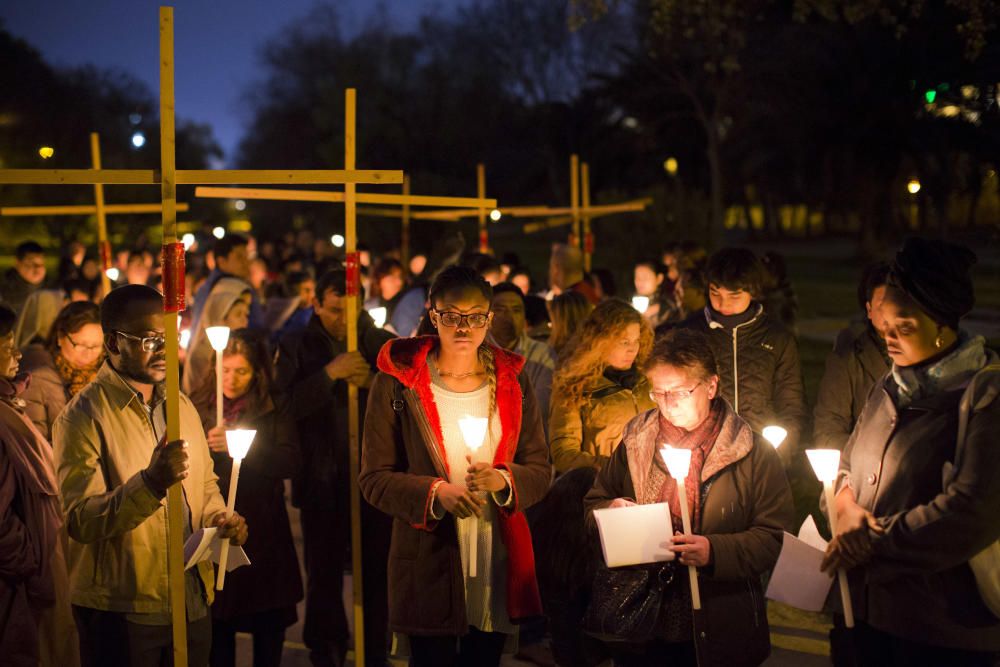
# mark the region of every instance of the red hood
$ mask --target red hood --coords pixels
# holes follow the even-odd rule
[[[420,382],[424,374],[428,374],[427,357],[438,344],[438,336],[421,336],[408,338],[398,338],[387,341],[382,348],[377,359],[377,365],[379,370],[394,377],[407,388],[412,388]],[[486,343],[493,352],[498,381],[502,378],[516,381],[525,363],[524,358],[517,354],[491,344]]]

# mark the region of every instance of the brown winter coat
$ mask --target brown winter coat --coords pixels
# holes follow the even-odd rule
[[[770,653],[769,632],[761,576],[773,568],[781,549],[784,531],[790,529],[794,516],[792,496],[780,461],[772,446],[753,435],[749,426],[726,405],[727,415],[721,431],[702,468],[702,523],[700,532],[711,542],[712,565],[698,569],[703,611],[700,633],[695,638],[701,666],[739,667],[760,664]],[[615,498],[637,499],[636,488],[643,489],[655,466],[664,475],[668,474],[658,453],[659,413],[655,408],[633,419],[626,427],[622,442],[607,465],[599,472],[593,487],[585,499],[588,521],[592,522],[593,510],[608,506]]]
[[[855,614],[879,630],[914,642],[978,651],[1000,651],[1000,620],[990,613],[980,597],[968,560],[1000,537],[1000,449],[997,445],[997,429],[1000,424],[1000,371],[983,370],[974,377],[917,400],[900,410],[894,400],[895,380],[890,375],[875,388],[844,451],[840,470],[854,491],[858,504],[873,513],[886,530],[884,535],[872,538],[872,558],[866,565],[849,573]],[[959,405],[967,386],[971,386],[969,419],[960,458],[956,461]],[[955,462],[955,477],[945,484],[943,466]]]
[[[561,473],[580,467],[600,467],[605,464],[620,441],[626,424],[639,414],[653,407],[654,403],[649,397],[650,385],[643,375],[633,389],[629,390],[602,375],[587,386],[584,391],[584,404],[573,408],[557,395],[553,395],[550,400],[549,430],[551,458],[556,471]]]
[[[862,411],[873,386],[889,372],[890,364],[884,352],[884,344],[879,341],[873,328],[869,324],[856,325],[841,330],[838,335],[833,349],[827,357],[823,376],[819,386],[814,411],[813,446],[819,448],[843,449]]]
[[[431,491],[436,480],[448,480],[439,416],[431,392],[427,355],[437,344],[437,337],[395,339],[384,345],[378,361],[380,370],[371,387],[365,421],[360,487],[368,503],[394,517],[388,572],[390,630],[412,635],[464,635],[468,630],[465,603],[465,588],[455,522],[450,513],[438,522],[430,516]],[[520,373],[524,359],[499,348],[493,348],[497,375],[497,408],[503,429],[494,466],[510,473],[514,506],[498,509],[498,526],[508,552],[507,607],[512,621],[541,614],[530,535],[523,510],[542,499],[548,488],[551,472],[547,459],[541,417],[530,383]]]

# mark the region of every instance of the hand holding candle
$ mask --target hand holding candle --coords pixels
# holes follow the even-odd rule
[[[828,515],[832,533],[836,538],[837,528],[837,521],[834,488],[833,486],[838,474],[840,459],[840,451],[833,449],[806,449],[806,454],[817,478],[823,483]],[[853,628],[854,624],[853,610],[847,581],[846,572],[842,569],[838,569],[837,573],[846,627]]]
[[[230,332],[229,327],[223,326],[215,326],[213,327],[207,327],[205,331],[211,346],[216,353],[216,427],[223,426],[223,353],[228,343]]]
[[[485,441],[489,419],[467,416],[460,419],[458,423],[466,445],[471,453],[469,458],[470,464],[474,463],[476,454]],[[470,543],[469,566],[469,577],[477,577],[478,541],[478,515],[472,518],[469,537]]]
[[[677,493],[681,509],[683,529],[686,535],[692,535],[689,510],[687,502],[687,495],[685,482],[690,469],[691,450],[672,447],[668,445],[660,452],[671,476],[677,483]],[[701,609],[700,594],[696,567],[690,564],[688,568],[693,608],[697,610]]]
[[[235,503],[239,474],[242,461],[246,456],[256,434],[256,430],[236,429],[226,432],[229,453],[233,460],[227,503],[226,516],[231,518],[235,513]],[[223,590],[229,551],[230,540],[224,540],[221,545],[220,560],[216,589]]]

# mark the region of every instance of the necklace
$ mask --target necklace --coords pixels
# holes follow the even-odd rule
[[[448,377],[456,379],[464,379],[469,377],[486,375],[485,371],[480,371],[476,370],[462,373],[447,372],[440,368],[439,362],[436,358],[433,360],[439,376],[444,377]]]

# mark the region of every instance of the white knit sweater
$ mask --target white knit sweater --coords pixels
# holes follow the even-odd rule
[[[506,587],[507,551],[497,531],[496,502],[508,499],[509,491],[499,494],[488,494],[482,518],[456,519],[458,538],[463,567],[468,624],[483,631],[513,633],[514,629],[506,609]],[[448,390],[438,382],[432,382],[432,391],[440,417],[450,483],[464,487],[468,464],[466,456],[470,454],[458,424],[460,419],[467,416],[485,418],[489,416],[490,392],[488,383],[473,392],[459,393]],[[502,434],[499,416],[495,411],[490,420],[490,426],[484,443],[473,457],[473,462],[492,462]],[[477,577],[469,577],[470,540],[474,522],[477,535]]]

